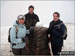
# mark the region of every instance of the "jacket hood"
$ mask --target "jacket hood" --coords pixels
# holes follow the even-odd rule
[[[16,20],[13,25],[14,26],[24,26],[26,24],[18,24],[18,22]]]

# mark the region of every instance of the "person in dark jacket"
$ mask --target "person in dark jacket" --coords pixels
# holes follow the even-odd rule
[[[25,19],[26,17],[25,21],[26,19],[25,24],[28,30],[31,26],[35,26],[38,21],[39,23],[39,18],[34,12],[34,6],[30,5],[28,9],[30,11],[26,14],[25,15]]]
[[[25,22],[24,22],[27,29],[27,30],[31,28],[32,27],[36,26],[37,22],[39,22],[39,18],[34,12],[34,6],[30,5],[28,9],[29,12],[23,16],[25,16]],[[27,34],[26,37],[28,37],[26,43],[27,49],[27,53],[29,56],[30,52],[30,51],[28,50],[33,49],[28,46],[32,43],[30,42],[32,38],[28,38],[31,37],[29,36],[33,34],[33,30],[32,29],[30,35]]]
[[[50,34],[50,38],[52,49],[53,55],[60,55],[61,50],[63,45],[63,37],[66,27],[63,22],[64,21],[62,21],[59,19],[60,15],[58,12],[54,12],[53,15],[53,21],[51,21],[48,29],[48,34]]]

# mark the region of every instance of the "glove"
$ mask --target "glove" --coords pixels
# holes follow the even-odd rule
[[[14,43],[12,43],[12,46],[17,45]]]
[[[22,38],[22,41],[25,42],[25,40],[26,39]]]

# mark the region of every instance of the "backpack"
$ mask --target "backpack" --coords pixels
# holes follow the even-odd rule
[[[8,42],[11,43],[10,36],[10,32],[11,28],[9,28],[8,35]],[[18,28],[16,26],[16,39],[17,37]]]
[[[64,40],[66,40],[67,36],[67,27],[65,25],[65,31],[63,37]]]

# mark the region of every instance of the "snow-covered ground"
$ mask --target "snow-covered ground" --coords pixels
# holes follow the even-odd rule
[[[2,56],[5,55],[3,56],[8,56],[12,53],[8,52],[11,50],[10,47],[9,43],[8,42],[8,29],[11,27],[9,26],[5,27],[1,27],[1,40],[0,38],[1,44],[0,43],[1,47],[1,52]],[[64,46],[62,50],[63,51],[74,51],[74,24],[66,24],[68,32],[68,36],[66,40],[64,40]],[[47,27],[49,26],[44,25]]]

